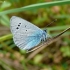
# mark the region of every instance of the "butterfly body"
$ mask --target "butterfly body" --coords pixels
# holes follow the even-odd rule
[[[42,30],[36,26],[25,20],[21,18],[15,16],[11,16],[13,17],[10,19],[10,25],[11,31],[13,35],[13,39],[16,45],[21,49],[26,50],[31,50],[29,49],[33,48],[38,45],[41,41],[45,41],[48,37],[48,36],[44,30]]]

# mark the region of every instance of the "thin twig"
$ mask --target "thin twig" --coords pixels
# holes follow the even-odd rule
[[[40,46],[37,46],[41,48],[37,49],[28,56],[27,59],[28,60],[32,59],[33,57],[45,48],[49,45],[58,40],[60,36],[70,29],[70,27],[66,29],[56,36],[51,39],[48,40],[50,41],[44,42],[45,43],[38,45]]]

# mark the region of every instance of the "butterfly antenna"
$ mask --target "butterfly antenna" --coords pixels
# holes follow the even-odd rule
[[[47,27],[51,24],[57,21],[57,19],[54,20],[50,23],[47,25]]]

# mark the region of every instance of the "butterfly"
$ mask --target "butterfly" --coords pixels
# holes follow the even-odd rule
[[[12,16],[10,20],[10,27],[13,37],[14,42],[16,46],[23,50],[29,51],[31,49],[35,47],[41,43],[42,42],[46,41],[48,39],[49,35],[46,30],[43,30],[38,27],[35,25],[27,21],[26,20],[16,16]]]

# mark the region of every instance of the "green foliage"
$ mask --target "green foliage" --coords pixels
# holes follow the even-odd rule
[[[52,6],[59,5],[70,4],[70,1],[68,0],[67,1],[65,0],[64,1],[60,1],[50,2],[46,3],[48,2],[44,3],[35,4],[31,5],[19,8],[9,10],[2,12],[4,11],[0,12],[0,15],[8,14],[18,12],[30,10],[34,10],[39,8],[43,8]]]
[[[70,57],[70,47],[68,46],[64,46],[60,48],[61,52],[62,52],[64,57],[67,57],[65,56]]]
[[[6,8],[10,7],[11,5],[12,4],[7,1],[3,1],[0,7],[0,11],[2,11]]]
[[[3,15],[1,16],[0,17],[0,22],[4,25],[9,27],[9,17],[7,15]],[[7,8],[11,6],[11,3],[7,2],[8,1],[3,1],[0,7],[0,12]]]
[[[51,2],[46,2],[49,0],[7,0],[3,1],[4,0],[0,1],[0,26],[4,25],[5,26],[8,28],[10,27],[10,21],[9,23],[10,18],[12,15],[16,15],[26,19],[31,22],[43,29],[47,29],[47,30],[50,34],[52,37],[57,35],[63,30],[69,27],[70,27],[70,13],[69,11],[70,7],[69,3],[70,5],[70,0],[59,0],[61,1],[57,0],[57,1],[52,0]],[[35,70],[33,69],[38,70],[66,70],[70,69],[70,65],[68,65],[70,60],[69,61],[70,57],[70,31],[69,31],[65,33],[64,33],[60,39],[61,40],[59,40],[55,43],[43,50],[32,59],[28,61],[27,57],[31,54],[30,53],[28,54],[24,52],[26,51],[20,50],[16,47],[15,46],[15,45],[12,39],[12,34],[10,34],[4,35],[0,37],[0,69],[3,70]],[[58,20],[54,23],[49,26],[51,27],[46,27],[46,25],[50,23],[50,22],[54,20],[55,19],[56,19]],[[0,32],[1,34],[3,31]]]
[[[2,15],[0,21],[1,19],[1,23],[4,25],[9,27],[9,17],[6,15]]]

